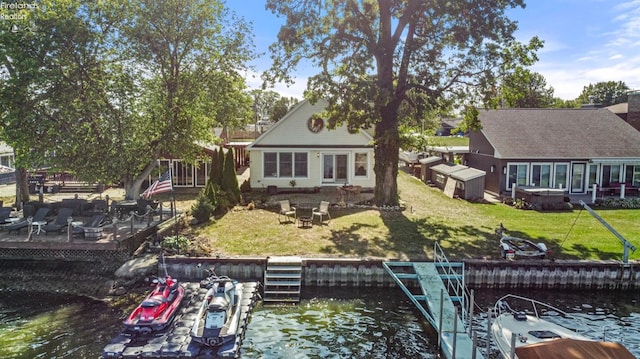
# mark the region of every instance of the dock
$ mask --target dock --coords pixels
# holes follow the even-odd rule
[[[479,359],[484,357],[477,347],[477,338],[471,335],[471,326],[470,319],[473,315],[473,298],[469,299],[464,282],[464,263],[449,263],[445,257],[436,255],[434,262],[384,262],[383,266],[436,331],[438,335],[438,346],[445,357],[449,359]],[[417,285],[409,285],[409,282],[417,282]]]
[[[210,358],[234,358],[238,356],[246,328],[248,324],[252,311],[259,299],[259,292],[260,282],[243,282],[243,298],[241,304],[240,328],[235,341],[218,348],[207,347],[191,340],[190,331],[195,322],[198,310],[208,290],[200,287],[198,283],[189,282],[181,284],[185,287],[185,294],[181,308],[169,328],[159,333],[145,336],[140,335],[136,336],[121,334],[116,337],[103,349],[102,358],[180,358],[187,357]]]

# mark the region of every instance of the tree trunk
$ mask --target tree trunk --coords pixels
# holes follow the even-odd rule
[[[28,174],[27,170],[22,167],[18,167],[15,172],[16,178],[16,187],[15,205],[16,209],[21,210],[22,208],[22,204],[26,203],[30,201],[29,191]]]
[[[137,177],[126,176],[122,179],[125,191],[125,199],[131,200],[138,199],[140,195],[141,186],[144,181],[148,178],[152,171],[156,168],[157,164],[157,159],[155,159],[146,166],[141,173],[136,176]]]
[[[396,111],[391,104],[381,109],[381,121],[376,125],[375,138],[375,147],[374,151],[375,159],[374,171],[376,176],[376,181],[374,195],[374,201],[377,206],[388,205],[398,205],[397,183],[399,152],[399,138]]]

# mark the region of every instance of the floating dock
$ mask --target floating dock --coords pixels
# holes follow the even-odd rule
[[[187,357],[210,358],[234,358],[238,357],[245,331],[249,321],[250,314],[260,297],[259,290],[260,282],[243,282],[243,298],[241,304],[241,314],[238,334],[235,341],[218,348],[207,347],[191,340],[190,331],[195,322],[199,308],[208,290],[200,287],[198,283],[183,283],[185,290],[185,296],[180,309],[169,328],[159,333],[150,335],[136,335],[136,336],[121,334],[115,338],[103,349],[102,358],[182,358]]]

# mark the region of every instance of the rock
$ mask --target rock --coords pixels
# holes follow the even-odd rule
[[[141,257],[131,259],[124,263],[115,273],[116,278],[132,279],[144,277],[156,272],[158,265],[158,260],[157,255],[148,254]]]

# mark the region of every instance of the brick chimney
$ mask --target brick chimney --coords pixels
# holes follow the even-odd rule
[[[627,117],[626,121],[635,128],[640,131],[640,91],[633,91],[628,93],[628,110]]]

